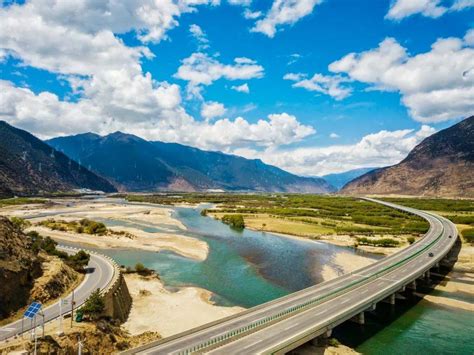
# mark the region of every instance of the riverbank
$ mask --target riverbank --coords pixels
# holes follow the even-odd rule
[[[122,327],[132,335],[140,334],[146,331],[158,332],[163,338],[240,312],[245,309],[241,307],[223,307],[213,304],[210,300],[212,293],[206,290],[195,287],[187,287],[179,288],[176,292],[172,292],[166,289],[163,284],[156,276],[150,277],[145,277],[135,274],[126,274],[125,278],[133,300],[132,310],[126,323]]]
[[[80,244],[84,246],[105,249],[113,248],[136,249],[159,252],[164,250],[168,250],[180,255],[196,260],[205,260],[208,254],[208,244],[197,239],[179,234],[179,230],[186,230],[185,226],[178,220],[172,217],[172,210],[161,206],[142,206],[135,204],[108,203],[70,199],[68,200],[54,200],[49,204],[8,207],[0,209],[1,214],[11,217],[27,218],[33,224],[28,230],[35,230],[43,236],[49,236],[56,240],[71,243]],[[107,223],[120,223],[126,226],[111,226],[107,228],[117,232],[123,231],[130,234],[96,235],[53,230],[35,224],[49,218],[68,221],[79,220],[83,218],[93,219],[99,219]],[[142,229],[151,230],[158,229],[159,226],[159,231],[147,232]]]

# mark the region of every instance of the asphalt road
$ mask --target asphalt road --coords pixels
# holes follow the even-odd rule
[[[125,352],[141,354],[176,354],[186,352],[225,354],[254,354],[279,352],[292,347],[299,340],[316,336],[369,308],[374,304],[386,298],[422,275],[444,257],[454,244],[457,234],[455,226],[448,220],[432,214],[380,201],[372,201],[419,215],[429,221],[430,229],[422,239],[399,252],[359,270],[250,309],[238,314],[210,324]]]
[[[74,291],[74,300],[77,308],[84,303],[93,290],[106,288],[112,280],[114,276],[114,268],[109,259],[99,255],[91,254],[90,260],[86,270],[88,270],[83,281]],[[18,320],[0,328],[0,341],[3,341],[22,332],[22,321]],[[60,309],[59,310],[59,301],[43,309],[45,323],[58,318]],[[63,305],[63,313],[70,313],[70,307],[72,299],[72,293],[64,299],[68,300],[68,310]],[[32,329],[32,325],[30,321],[25,318],[23,331],[25,332]],[[73,251],[69,248],[59,246],[58,248],[69,253],[74,253],[78,250]],[[37,325],[42,322],[42,316],[37,316]]]

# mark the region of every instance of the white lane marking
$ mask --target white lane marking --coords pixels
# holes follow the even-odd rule
[[[246,349],[255,345],[261,342],[262,341],[264,340],[260,340],[258,341],[253,343],[249,345],[248,345],[242,349]]]

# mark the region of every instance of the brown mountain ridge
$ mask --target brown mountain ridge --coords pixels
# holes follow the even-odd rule
[[[474,115],[448,128],[440,131],[425,139],[411,151],[407,157],[398,164],[388,167],[374,170],[351,181],[344,186],[340,193],[354,195],[381,194],[414,195],[440,197],[459,197],[474,198]]]

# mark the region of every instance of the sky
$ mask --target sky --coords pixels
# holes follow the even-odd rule
[[[474,0],[121,0],[48,0],[0,1],[0,118],[43,139],[87,132],[106,134],[119,130],[151,140],[180,143],[208,150],[215,150],[261,160],[299,175],[318,176],[364,167],[379,167],[398,163],[417,144],[430,135],[474,114]]]

